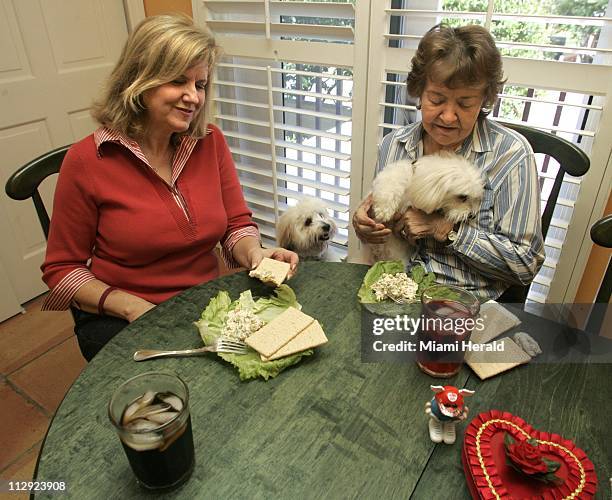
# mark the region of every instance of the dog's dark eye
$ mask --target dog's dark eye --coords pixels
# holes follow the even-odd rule
[[[464,202],[466,202],[468,200],[468,196],[466,195],[458,195],[457,197],[459,201]]]
[[[310,226],[312,223],[312,219],[313,218],[309,217],[305,220],[305,226]]]

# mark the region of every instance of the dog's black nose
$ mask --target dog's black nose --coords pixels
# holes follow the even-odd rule
[[[328,225],[327,223],[322,226],[322,227],[324,231],[329,231],[331,227],[329,223]]]

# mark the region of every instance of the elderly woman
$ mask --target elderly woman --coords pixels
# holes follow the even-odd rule
[[[422,120],[385,136],[380,147],[376,171],[380,172],[387,165],[399,160],[412,160],[446,150],[462,155],[481,169],[485,179],[485,191],[482,203],[475,218],[455,226],[436,213],[427,214],[412,208],[400,217],[393,228],[378,224],[368,215],[373,201],[369,195],[354,213],[352,225],[361,241],[372,244],[384,243],[391,232],[416,242],[418,253],[416,260],[435,273],[439,282],[461,286],[485,298],[498,298],[510,284],[527,284],[532,281],[544,261],[544,249],[541,231],[538,180],[534,155],[529,144],[522,136],[486,118],[503,84],[501,56],[489,32],[483,27],[472,25],[455,28],[440,25],[433,28],[423,37],[413,58],[407,84],[409,94],[418,98]]]
[[[280,248],[262,249],[258,231],[244,200],[232,156],[220,130],[207,122],[212,86],[211,80],[219,49],[209,32],[193,25],[191,19],[175,16],[157,16],[144,20],[129,37],[117,64],[109,78],[102,99],[95,104],[92,114],[102,127],[71,147],[63,162],[57,184],[46,258],[42,267],[44,280],[52,290],[42,308],[57,310],[75,306],[75,331],[83,356],[89,360],[121,329],[161,302],[192,286],[216,278],[219,273],[214,248],[220,242],[223,257],[229,267],[253,268],[266,256],[291,263],[294,273],[298,262],[297,254]]]

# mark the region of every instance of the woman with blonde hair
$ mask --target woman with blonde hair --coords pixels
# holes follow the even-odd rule
[[[48,310],[62,310],[72,306],[75,313],[75,331],[83,356],[89,360],[121,329],[160,303],[188,288],[219,276],[214,248],[220,242],[222,256],[229,267],[253,268],[266,256],[291,263],[294,274],[298,261],[297,254],[281,248],[261,249],[259,233],[244,200],[231,153],[220,129],[208,123],[213,72],[220,50],[210,33],[183,16],[158,16],[145,19],[129,37],[118,61],[107,82],[103,97],[94,105],[92,115],[101,125],[94,133],[73,145],[66,155],[58,177],[46,257],[42,266],[44,282],[52,289],[42,308]]]

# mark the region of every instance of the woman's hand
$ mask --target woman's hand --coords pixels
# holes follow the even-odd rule
[[[443,216],[435,213],[429,214],[417,209],[409,208],[404,215],[399,216],[394,226],[394,233],[400,237],[406,239],[411,242],[427,237],[432,237],[440,242],[444,242],[447,238],[448,234],[453,228],[453,223],[444,218]]]
[[[270,248],[260,248],[259,246],[250,249],[248,253],[249,265],[249,269],[253,269],[258,266],[261,261],[265,257],[280,261],[290,263],[290,269],[286,279],[293,277],[296,274],[299,261],[298,255],[294,252],[280,247]]]
[[[371,218],[369,213],[373,203],[371,194],[369,194],[353,214],[352,222],[355,233],[362,242],[370,244],[384,244],[387,240],[392,231],[383,224],[378,223]]]

